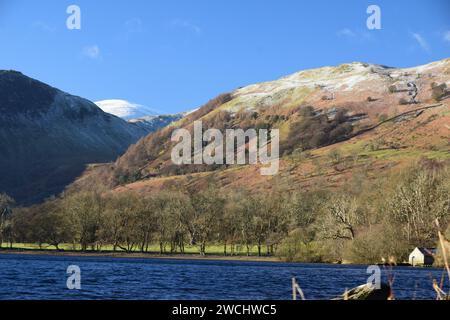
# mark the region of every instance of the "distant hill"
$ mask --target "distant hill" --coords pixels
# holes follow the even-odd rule
[[[362,172],[366,175],[378,175],[424,157],[445,161],[450,161],[450,110],[449,106],[450,58],[422,66],[402,69],[358,62],[298,72],[278,80],[247,86],[215,98],[169,127],[148,136],[129,148],[127,152],[112,165],[98,167],[85,173],[71,188],[82,189],[92,185],[94,180],[117,190],[132,190],[143,192],[186,184],[200,188],[209,184],[212,178],[221,188],[271,189],[275,180],[292,188],[337,187],[350,178],[357,172]],[[173,145],[170,141],[172,131],[177,128],[185,128],[192,131],[195,120],[202,120],[205,128],[279,128],[281,135],[281,162],[280,173],[273,177],[263,177],[256,166],[217,166],[195,165],[176,166],[171,162],[170,153]]]
[[[147,117],[150,116],[158,116],[157,112],[153,109],[146,106],[130,102],[125,100],[115,99],[111,99],[94,102],[99,107],[105,112],[112,114],[125,120],[129,120]]]
[[[181,119],[185,116],[185,113],[177,113],[179,114],[167,115],[149,116],[141,118],[129,120],[128,122],[135,124],[140,127],[150,132],[154,132],[171,124]]]
[[[112,114],[138,126],[149,132],[153,132],[165,127],[172,123],[181,119],[188,114],[188,112],[172,114],[162,115],[157,114],[156,111],[145,106],[133,103],[123,100],[118,100],[113,99],[109,100],[105,100],[96,102],[97,105],[105,112]]]
[[[0,192],[6,192],[21,204],[38,202],[46,197],[59,193],[83,171],[87,164],[113,161],[131,145],[150,132],[148,128],[129,123],[115,116],[104,112],[93,103],[85,99],[71,95],[14,71],[0,71]]]

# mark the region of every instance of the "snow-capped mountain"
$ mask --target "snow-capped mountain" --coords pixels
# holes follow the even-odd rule
[[[105,112],[112,114],[140,127],[141,128],[150,132],[156,131],[169,125],[174,122],[179,120],[191,113],[192,112],[185,112],[173,114],[159,115],[154,109],[138,104],[129,102],[125,100],[113,99],[99,101],[95,103]]]
[[[125,100],[115,99],[110,99],[96,102],[94,103],[99,107],[105,112],[112,114],[125,120],[139,119],[150,116],[157,116],[158,114],[155,110],[149,107],[143,105],[130,102]]]

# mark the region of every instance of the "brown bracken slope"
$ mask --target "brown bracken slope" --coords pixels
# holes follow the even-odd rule
[[[444,162],[450,162],[450,89],[450,58],[422,66],[405,69],[399,69],[361,63],[354,63],[299,72],[275,81],[248,86],[220,96],[210,101],[198,110],[171,126],[148,136],[129,148],[127,152],[114,163],[89,168],[68,190],[77,190],[91,188],[101,185],[120,193],[129,189],[143,194],[169,188],[178,188],[187,185],[200,189],[213,183],[220,188],[228,189],[245,188],[254,191],[282,186],[289,189],[335,188],[357,174],[363,174],[370,179],[403,167],[422,158],[433,159]],[[204,128],[224,129],[229,128],[278,128],[281,134],[281,157],[279,175],[261,177],[258,166],[212,166],[194,165],[176,166],[171,161],[170,155],[173,144],[170,140],[172,131],[177,128],[185,128],[192,131],[194,120],[202,120]]]

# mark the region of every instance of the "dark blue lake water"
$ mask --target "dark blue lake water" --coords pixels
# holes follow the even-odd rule
[[[200,299],[262,299],[287,300],[291,298],[291,278],[296,277],[308,299],[328,299],[340,294],[346,289],[366,283],[368,276],[366,266],[354,266],[256,262],[236,262],[214,261],[139,259],[14,255],[0,255],[0,299],[133,299]],[[441,279],[443,273],[441,269],[398,267],[391,270],[382,268],[382,277],[384,281],[391,272],[395,276],[394,291],[397,298],[408,299],[434,299],[435,295],[432,286],[432,279]],[[81,270],[81,290],[68,290],[66,283],[68,276],[66,272],[69,265],[78,265]]]

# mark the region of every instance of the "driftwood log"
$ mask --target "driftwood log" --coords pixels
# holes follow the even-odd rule
[[[379,289],[370,284],[362,285],[347,291],[340,296],[332,300],[388,300],[392,298],[391,296],[392,292],[391,293],[391,288],[388,284],[382,283]]]

